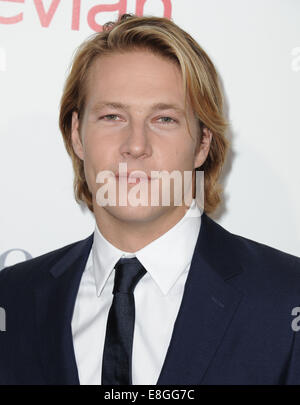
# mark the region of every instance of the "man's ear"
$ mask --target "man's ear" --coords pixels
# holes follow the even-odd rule
[[[80,138],[79,129],[79,124],[78,113],[75,111],[73,111],[72,116],[72,127],[71,131],[72,145],[75,153],[82,161],[84,158],[84,153],[82,143]]]
[[[202,132],[202,139],[198,141],[195,156],[194,167],[197,168],[201,166],[205,161],[208,155],[210,148],[212,137],[212,131],[207,128],[208,127],[203,127]]]

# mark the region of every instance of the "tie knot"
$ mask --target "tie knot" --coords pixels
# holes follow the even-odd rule
[[[115,274],[113,294],[117,292],[126,293],[132,293],[136,285],[146,272],[145,268],[143,266],[135,256],[131,258],[121,258],[115,266]]]

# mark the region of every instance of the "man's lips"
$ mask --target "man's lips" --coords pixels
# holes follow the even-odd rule
[[[145,174],[139,174],[131,172],[127,173],[116,173],[116,175],[115,175],[117,179],[122,178],[127,178],[128,181],[129,177],[132,179],[136,179],[137,182],[141,180],[141,181],[148,180],[152,180],[155,178],[150,176],[149,176]]]

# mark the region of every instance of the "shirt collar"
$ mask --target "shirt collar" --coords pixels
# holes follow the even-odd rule
[[[95,227],[92,251],[93,270],[96,285],[97,297],[101,294],[103,288],[115,265],[121,257],[132,257],[136,256],[141,263],[145,268],[165,296],[170,290],[191,262],[201,224],[201,212],[194,198],[189,208],[181,219],[170,229],[165,233],[141,249],[133,253],[120,250],[109,242],[101,233],[96,222]],[[168,254],[172,248],[172,255]]]

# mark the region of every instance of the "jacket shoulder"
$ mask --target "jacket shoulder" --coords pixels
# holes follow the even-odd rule
[[[278,249],[269,245],[253,240],[237,234],[232,234],[236,239],[244,248],[246,253],[253,258],[251,259],[258,263],[262,263],[271,265],[275,267],[279,267],[286,266],[296,271],[300,276],[300,258],[297,256]]]
[[[34,276],[42,272],[46,271],[56,264],[64,255],[66,255],[79,244],[83,241],[79,240],[64,246],[48,252],[31,259],[17,263],[17,264],[3,268],[0,272],[0,293],[1,291],[1,285],[8,282],[28,281],[30,279]]]
[[[206,216],[209,237],[208,244],[215,247],[213,256],[217,256],[219,261],[226,262],[228,266],[237,265],[243,268],[242,277],[248,283],[258,286],[261,282],[261,285],[265,284],[288,291],[293,291],[300,294],[300,257],[283,251],[271,246],[265,244],[231,232],[210,218]]]

